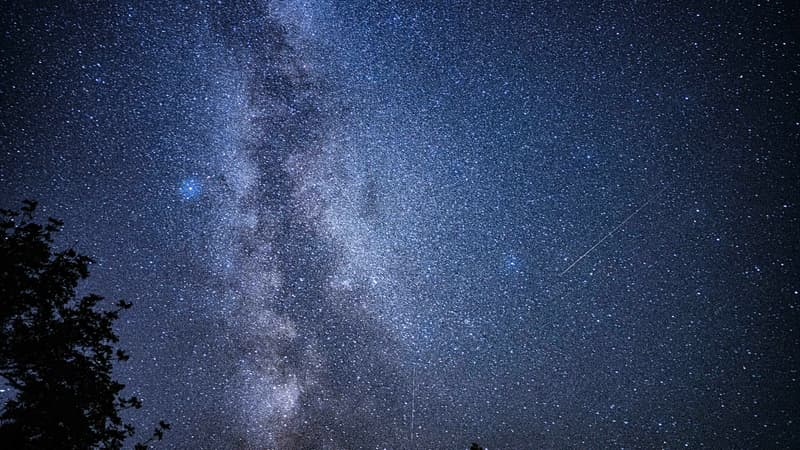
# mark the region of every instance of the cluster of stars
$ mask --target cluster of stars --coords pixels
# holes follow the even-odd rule
[[[798,340],[798,143],[796,8],[778,1],[731,6],[648,3],[605,4],[506,2],[200,2],[179,4],[12,6],[2,19],[0,142],[0,206],[12,209],[21,198],[37,198],[45,213],[66,221],[65,240],[96,259],[87,289],[136,305],[121,321],[122,346],[134,356],[118,373],[146,406],[132,419],[144,425],[162,417],[173,424],[164,446],[210,448],[461,448],[476,440],[489,448],[797,446]]]

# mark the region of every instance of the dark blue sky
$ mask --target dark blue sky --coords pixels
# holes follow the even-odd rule
[[[164,448],[466,448],[473,440],[491,448],[797,447],[800,298],[798,276],[799,133],[797,7],[791,3],[597,2],[310,2],[55,2],[3,6],[0,60],[0,198],[7,209],[27,198],[39,199],[43,213],[65,220],[64,245],[74,245],[97,260],[85,289],[135,303],[118,328],[132,359],[117,374],[146,405],[133,420],[145,426],[162,417],[173,424]]]

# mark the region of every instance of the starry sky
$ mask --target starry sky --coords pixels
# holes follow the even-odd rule
[[[798,8],[790,2],[609,2],[309,0],[219,2],[3,2],[0,55],[0,207],[17,208],[23,198],[39,199],[41,213],[66,221],[60,242],[95,257],[91,277],[80,289],[135,303],[117,324],[122,344],[133,357],[115,373],[145,405],[128,418],[144,428],[163,418],[174,425],[159,448],[226,449],[466,448],[473,440],[493,449],[571,448],[800,447],[800,281]]]

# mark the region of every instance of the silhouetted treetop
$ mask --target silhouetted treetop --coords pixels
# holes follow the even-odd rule
[[[0,442],[5,448],[24,449],[59,448],[81,449],[94,448],[120,449],[126,439],[134,434],[134,427],[122,421],[119,414],[122,409],[142,407],[137,397],[121,396],[124,385],[112,379],[113,363],[128,360],[128,355],[116,346],[118,338],[111,327],[121,312],[131,307],[130,303],[121,300],[111,308],[101,308],[102,297],[92,294],[77,299],[75,290],[80,281],[88,277],[91,259],[71,249],[56,251],[52,249],[54,236],[62,228],[62,222],[51,218],[41,225],[34,220],[37,202],[25,201],[20,211],[0,210],[0,342],[0,375],[14,397],[6,402],[0,415]],[[161,422],[149,442],[160,437],[169,424]]]

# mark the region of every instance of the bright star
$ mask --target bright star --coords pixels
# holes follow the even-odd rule
[[[199,196],[202,192],[202,186],[196,178],[191,177],[183,180],[180,187],[180,193],[182,197],[186,200],[191,200]]]
[[[507,272],[518,272],[522,271],[522,261],[520,257],[513,253],[509,253],[505,255],[504,263],[504,267]]]

